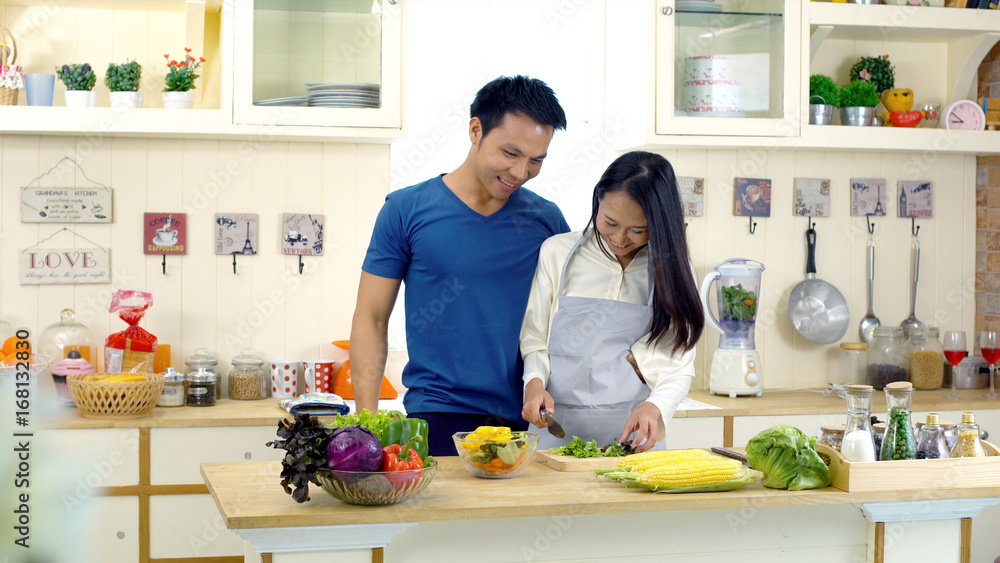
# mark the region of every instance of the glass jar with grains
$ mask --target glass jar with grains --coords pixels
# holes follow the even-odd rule
[[[899,381],[906,381],[908,377],[908,360],[901,327],[879,326],[874,329],[873,337],[868,350],[867,378],[869,384],[876,390],[883,390],[888,383]]]
[[[975,421],[975,414],[972,412],[963,412],[962,417],[962,421],[958,426],[958,433],[955,444],[950,452],[952,457],[986,457],[986,453],[980,441],[980,427]]]
[[[943,348],[939,338],[939,329],[935,327],[915,327],[910,329],[909,379],[915,389],[930,390],[941,388],[943,381]]]
[[[269,373],[263,369],[264,361],[256,356],[253,349],[244,349],[241,354],[232,359],[233,369],[229,372],[228,391],[230,399],[239,400],[254,400],[267,398],[269,390]]]

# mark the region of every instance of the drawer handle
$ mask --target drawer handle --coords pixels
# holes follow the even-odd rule
[[[670,6],[664,6],[661,11],[663,15],[668,16],[672,15],[674,9]]]
[[[125,535],[125,533],[121,531],[119,531],[116,533],[116,537],[119,539],[124,539]]]
[[[245,460],[251,460],[252,458],[252,453],[250,452],[245,452],[244,456]]]

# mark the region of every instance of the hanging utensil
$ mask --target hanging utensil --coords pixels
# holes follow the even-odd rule
[[[919,263],[920,248],[918,239],[914,235],[913,272],[911,302],[911,307],[909,316],[901,322],[900,326],[903,328],[904,338],[909,338],[909,333],[911,328],[925,327],[926,325],[915,317],[915,307],[918,281]]]
[[[860,322],[859,330],[861,338],[866,342],[870,342],[875,328],[880,326],[880,321],[873,311],[874,264],[874,240],[869,237],[868,246],[868,291],[867,312]]]
[[[843,296],[832,284],[816,278],[815,254],[816,248],[816,231],[811,227],[806,231],[807,245],[807,279],[798,283],[791,293],[788,306],[790,320],[798,333],[808,340],[821,344],[830,344],[842,338],[846,332],[850,321],[850,315],[847,303]]]

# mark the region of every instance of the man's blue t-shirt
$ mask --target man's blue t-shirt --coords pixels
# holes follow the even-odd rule
[[[409,361],[402,372],[402,384],[408,388],[403,400],[407,411],[496,415],[513,422],[523,422],[520,415],[523,403],[522,362],[519,350],[519,334],[541,243],[552,235],[570,231],[559,207],[522,187],[515,191],[501,209],[486,217],[468,207],[447,187],[440,176],[389,194],[378,216],[362,270],[378,276],[403,280]]]

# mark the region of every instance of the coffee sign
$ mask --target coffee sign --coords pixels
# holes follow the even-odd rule
[[[86,188],[68,187],[22,187],[22,223],[55,223],[59,222],[80,223],[110,223],[112,219],[112,189],[107,187],[90,187]]]
[[[25,285],[82,284],[110,283],[110,254],[108,249],[98,248],[51,249],[31,248],[20,251],[20,284]]]
[[[152,254],[159,255],[175,255],[186,254],[186,213],[144,213],[143,242],[144,253],[148,255]]]

